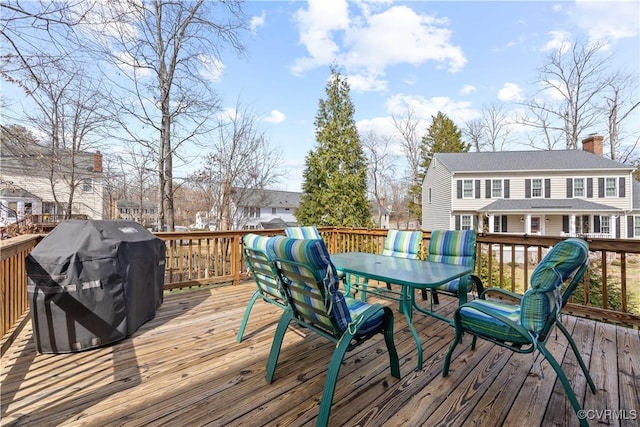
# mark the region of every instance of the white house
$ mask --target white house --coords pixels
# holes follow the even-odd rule
[[[434,153],[423,183],[422,194],[422,222],[424,230],[441,229],[468,229],[496,233],[533,234],[563,236],[584,235],[594,237],[627,238],[640,238],[640,185],[632,175],[634,168],[601,156],[603,136],[591,135],[583,141],[583,150],[446,153]]]
[[[62,150],[52,156],[50,147],[34,146],[16,148],[4,140],[0,157],[0,206],[0,216],[6,221],[11,222],[10,215],[17,215],[18,220],[27,214],[42,215],[66,215],[65,206],[73,189],[73,201],[70,213],[74,215],[85,215],[91,219],[103,219],[103,201],[102,153],[77,152],[72,155]]]

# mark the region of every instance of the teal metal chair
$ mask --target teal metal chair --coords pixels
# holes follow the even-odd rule
[[[236,338],[237,342],[241,342],[251,311],[257,299],[259,299],[284,309],[286,306],[286,299],[282,289],[274,266],[272,260],[272,246],[273,238],[249,233],[243,237],[244,250],[244,257],[248,268],[258,287],[253,294],[247,306]]]
[[[389,355],[391,372],[394,377],[400,378],[399,362],[393,336],[393,312],[388,307],[378,304],[368,304],[343,295],[338,288],[339,282],[336,271],[323,240],[293,239],[278,235],[273,244],[274,260],[288,303],[276,329],[266,368],[266,381],[272,382],[280,351],[286,330],[292,321],[328,339],[336,344],[329,366],[320,403],[317,425],[324,426],[328,424],[335,388],[340,368],[346,352],[379,333],[383,334]]]
[[[474,268],[476,259],[476,232],[473,230],[432,230],[426,260],[461,265]],[[483,288],[481,280],[476,276],[472,274],[454,280],[439,287],[431,292],[433,304],[439,304],[438,294],[444,294],[458,298],[460,305],[466,303],[468,298],[468,293],[475,289],[478,295],[482,294]],[[422,297],[425,301],[427,298],[427,291],[423,290]]]
[[[562,368],[547,348],[546,344],[554,325],[565,335],[586,378],[592,393],[597,392],[594,383],[574,341],[559,319],[561,311],[587,271],[589,260],[588,242],[577,238],[570,238],[556,244],[547,254],[533,272],[530,280],[531,286],[522,297],[499,288],[489,288],[484,293],[484,297],[493,292],[521,300],[519,305],[486,299],[477,299],[461,306],[457,309],[454,316],[455,336],[444,361],[443,376],[448,376],[451,357],[463,334],[467,333],[473,335],[472,350],[478,337],[518,353],[534,353],[537,349],[553,368],[561,382],[573,408],[579,419],[582,426],[588,426],[587,420],[580,416],[582,409]],[[563,293],[562,286],[571,278]]]

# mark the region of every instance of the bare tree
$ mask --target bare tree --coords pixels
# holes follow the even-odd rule
[[[207,79],[207,74],[218,72],[222,50],[229,47],[241,53],[240,32],[247,28],[246,18],[242,10],[240,1],[208,2],[201,0],[190,2],[178,2],[171,0],[155,0],[144,2],[127,0],[105,3],[97,19],[107,23],[95,40],[101,43],[102,49],[121,72],[112,82],[125,96],[120,95],[119,112],[123,118],[123,131],[132,139],[149,146],[154,141],[161,205],[160,222],[170,230],[174,228],[173,178],[174,158],[180,156],[179,150],[189,142],[196,142],[211,131],[210,121],[219,108],[219,101]],[[141,125],[146,132],[139,132]]]
[[[639,135],[635,134],[635,143],[623,149],[621,145],[622,141],[622,125],[640,105],[640,101],[638,93],[638,82],[631,75],[620,72],[616,72],[611,78],[608,83],[608,92],[605,97],[606,101],[607,126],[610,152],[611,159],[627,162],[638,144]],[[633,134],[630,138],[634,138]]]
[[[367,170],[369,188],[378,207],[378,224],[382,225],[382,219],[383,209],[387,209],[391,206],[390,189],[390,185],[394,178],[395,174],[395,157],[390,150],[390,137],[384,138],[370,131],[362,138],[363,148],[368,159],[368,166]]]
[[[410,183],[407,193],[409,193],[411,198],[411,207],[409,211],[418,222],[422,220],[417,212],[421,209],[421,192],[422,184],[421,180],[422,140],[422,135],[419,134],[421,122],[416,116],[415,110],[408,106],[404,117],[392,115],[392,121],[394,126],[400,135],[400,140],[405,157],[409,166],[409,171],[410,175],[409,179]]]
[[[464,121],[464,126],[462,129],[463,134],[467,139],[476,152],[484,151],[485,141],[484,139],[485,135],[485,130],[484,125],[482,119],[471,119],[473,120]]]
[[[566,149],[577,149],[580,137],[599,123],[602,117],[602,104],[604,100],[604,91],[610,82],[605,74],[611,62],[611,55],[602,56],[604,43],[589,43],[577,41],[573,43],[566,42],[547,55],[546,62],[539,70],[538,83],[541,89],[532,98],[524,103],[528,111],[517,122],[538,129],[544,137],[544,144],[548,150],[553,148],[559,140],[564,139]],[[557,100],[552,102],[549,98]]]
[[[238,205],[233,203],[233,199],[247,202],[255,190],[267,189],[278,182],[282,175],[278,168],[281,158],[280,152],[271,148],[257,122],[258,118],[239,102],[234,110],[221,117],[217,133],[211,152],[205,159],[205,166],[197,175],[209,193],[217,196],[210,208],[214,215],[213,221],[218,229],[225,230],[231,229],[232,225],[242,219],[243,212],[237,211]]]

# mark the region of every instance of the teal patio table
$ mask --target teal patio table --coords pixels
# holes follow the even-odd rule
[[[423,358],[423,351],[421,341],[412,322],[414,307],[420,309],[415,302],[415,291],[419,289],[433,289],[452,280],[463,276],[472,273],[472,268],[459,265],[374,254],[358,252],[331,254],[331,260],[337,269],[347,273],[362,277],[367,281],[370,279],[402,286],[398,299],[400,306],[400,312],[404,314],[414,339],[417,345],[418,361],[418,369],[422,370]],[[450,320],[431,312],[419,311],[431,315],[450,323]],[[388,298],[384,292],[374,292],[375,295]]]

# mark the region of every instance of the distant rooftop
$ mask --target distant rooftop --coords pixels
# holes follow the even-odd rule
[[[466,172],[525,171],[572,170],[592,170],[596,169],[617,170],[631,170],[635,168],[613,160],[581,150],[546,150],[544,151],[515,151],[493,152],[445,153],[436,153],[433,158],[452,172]]]

